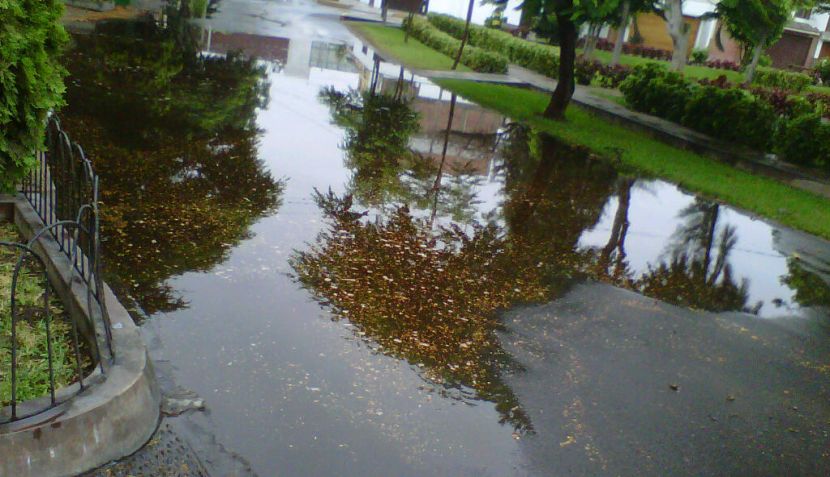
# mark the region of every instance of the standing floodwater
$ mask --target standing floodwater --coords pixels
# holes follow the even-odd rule
[[[766,223],[729,207],[694,197],[668,183],[628,176],[588,154],[467,101],[376,56],[340,23],[336,11],[310,3],[221,1],[214,17],[191,24],[172,11],[143,20],[102,22],[74,36],[65,64],[70,73],[63,125],[83,145],[101,175],[108,278],[144,319],[143,327],[161,342],[158,356],[180,384],[206,399],[208,413],[192,418],[261,475],[592,475],[636,472],[706,474],[794,469],[816,474],[828,467],[828,307],[830,303],[830,246],[825,241]]]

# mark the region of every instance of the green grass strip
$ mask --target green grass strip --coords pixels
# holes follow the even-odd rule
[[[409,68],[427,70],[451,70],[454,59],[432,49],[410,36],[407,42],[404,42],[405,32],[400,28],[362,22],[349,22],[349,26],[363,34],[380,52],[391,57],[390,60],[396,61]],[[456,71],[473,71],[466,66],[459,64]]]
[[[459,80],[436,80],[438,84],[478,104],[498,111],[515,120],[519,120],[570,143],[586,146],[599,154],[614,157],[619,153],[623,165],[637,172],[671,181],[687,189],[761,215],[792,227],[830,239],[830,200],[812,193],[787,185],[776,180],[737,169],[719,161],[666,144],[643,133],[620,126],[576,106],[569,107],[565,122],[544,119],[541,114],[550,99],[548,94],[511,86]]]
[[[17,402],[48,396],[50,388],[46,320],[42,313],[44,286],[42,273],[35,273],[29,266],[23,266],[16,289],[17,308],[19,320],[16,325],[17,356],[18,360],[17,377]],[[13,273],[20,250],[4,246],[0,248],[0,406],[7,406],[11,399],[11,316],[10,301]],[[69,324],[61,304],[53,293],[50,300],[52,347],[55,384],[57,389],[72,383],[76,377]],[[19,242],[16,226],[0,222],[0,241]]]

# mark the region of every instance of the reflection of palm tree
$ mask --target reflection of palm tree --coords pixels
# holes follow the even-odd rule
[[[685,221],[674,234],[670,262],[663,262],[655,268],[651,268],[639,281],[640,288],[645,293],[673,303],[714,311],[724,311],[745,310],[748,299],[748,284],[745,278],[739,285],[735,281],[727,258],[737,243],[735,226],[724,225],[718,233],[720,209],[719,204],[699,199],[679,213]]]

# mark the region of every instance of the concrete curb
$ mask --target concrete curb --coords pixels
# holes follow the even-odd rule
[[[148,441],[157,427],[160,416],[160,393],[146,348],[137,327],[126,310],[119,302],[109,287],[105,285],[104,295],[111,319],[115,360],[105,366],[105,379],[99,376],[96,383],[51,411],[0,426],[0,477],[56,477],[77,475],[133,453]],[[56,242],[47,234],[34,245],[46,261],[51,283],[71,314],[80,311],[86,314],[86,292],[80,280],[71,273],[68,258],[59,251]],[[30,237],[43,225],[34,210],[26,200],[19,197],[0,196],[0,205],[13,203],[15,221],[24,237]]]

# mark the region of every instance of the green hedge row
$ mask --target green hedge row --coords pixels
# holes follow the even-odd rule
[[[559,56],[559,50],[555,47],[531,42],[515,37],[508,33],[500,30],[475,25],[471,25],[469,42],[476,47],[503,55],[514,63],[547,76],[555,78],[558,76]],[[442,31],[458,39],[463,36],[465,21],[451,16],[440,14],[428,14],[428,21]]]
[[[460,47],[461,41],[435,27],[425,19],[415,16],[411,22],[406,21],[403,27],[409,30],[411,35],[426,45],[454,59]],[[508,62],[506,58],[499,54],[479,48],[469,43],[464,48],[460,62],[478,72],[491,73],[506,73],[508,68]]]
[[[818,113],[799,111],[792,117],[777,113],[770,103],[756,96],[749,91],[737,88],[720,88],[715,86],[696,83],[658,64],[647,64],[636,67],[620,87],[629,106],[637,110],[673,121],[720,139],[749,146],[762,151],[773,151],[779,154],[783,160],[802,165],[830,170],[830,124],[824,123]]]
[[[752,82],[758,85],[773,88],[778,88],[798,92],[802,92],[813,83],[813,78],[807,74],[776,69],[759,67],[756,72]]]

